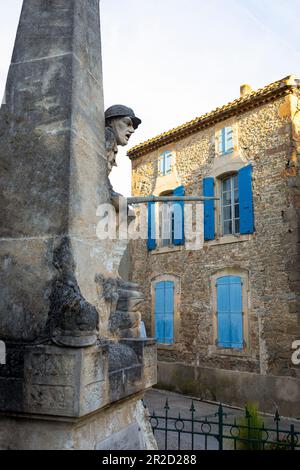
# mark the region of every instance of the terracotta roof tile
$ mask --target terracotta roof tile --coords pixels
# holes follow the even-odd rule
[[[223,106],[217,108],[212,111],[207,113],[170,130],[162,133],[135,146],[128,151],[128,156],[133,159],[145,154],[153,150],[158,147],[170,142],[184,137],[189,134],[197,131],[202,127],[206,127],[227,118],[224,114],[231,112],[232,113],[237,111],[244,112],[252,105],[260,105],[264,100],[275,99],[288,93],[299,86],[299,81],[293,76],[288,76],[255,91],[253,91]]]

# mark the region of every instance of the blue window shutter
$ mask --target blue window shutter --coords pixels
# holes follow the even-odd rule
[[[215,223],[214,204],[214,200],[209,201],[204,201],[204,238],[206,241],[215,239]],[[203,197],[214,197],[214,178],[209,177],[203,179]]]
[[[164,288],[164,282],[160,282],[155,285],[155,337],[158,342],[163,343],[164,343],[164,327],[165,307],[165,302],[164,297],[165,299]]]
[[[156,247],[156,237],[155,216],[155,203],[151,202],[149,203],[148,204],[148,240],[147,247],[148,245],[148,250],[154,250]]]
[[[231,332],[231,348],[243,349],[243,322],[242,291],[242,285],[241,278],[232,276],[230,279],[230,283],[229,287],[230,291],[230,310]]]
[[[231,348],[230,322],[230,307],[229,286],[226,280],[229,278],[220,278],[217,283],[217,291],[218,325],[218,346],[222,348]]]
[[[165,318],[164,325],[165,329],[164,334],[164,344],[172,344],[174,341],[174,282],[165,282]]]
[[[168,281],[167,282],[163,281],[156,284],[155,287],[155,335],[156,339],[159,343],[166,344],[172,344],[174,341],[174,282]]]
[[[173,244],[176,246],[184,245],[185,241],[184,234],[184,201],[178,201],[173,204],[173,215],[174,213],[173,219],[174,223],[173,238]],[[184,186],[179,186],[174,190],[173,195],[176,196],[185,196],[185,191]]]
[[[253,204],[252,181],[252,165],[249,165],[239,170],[238,175],[239,200],[240,216],[240,234],[249,234],[254,233],[254,211]]]
[[[217,282],[217,290],[218,336],[218,346],[222,348],[230,348],[243,349],[243,324],[242,301],[242,282],[240,277],[230,276],[221,277]]]

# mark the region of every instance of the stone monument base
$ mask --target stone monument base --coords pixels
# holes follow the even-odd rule
[[[7,351],[7,364],[0,367],[0,449],[31,450],[58,449],[121,450],[145,450],[155,449],[156,445],[146,411],[141,401],[144,391],[156,383],[156,346],[153,340],[132,339],[119,342],[108,341],[86,348],[73,348],[59,347],[49,344],[25,346],[9,345]]]
[[[146,412],[141,401],[142,393],[121,401],[82,418],[47,417],[36,415],[22,415],[0,416],[0,450],[153,450],[157,448]]]

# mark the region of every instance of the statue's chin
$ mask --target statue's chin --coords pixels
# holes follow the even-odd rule
[[[120,138],[120,135],[118,139],[117,137],[117,145],[122,146],[126,146],[128,144],[129,138],[124,137],[126,136]]]

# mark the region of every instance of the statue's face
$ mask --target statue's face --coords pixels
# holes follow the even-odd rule
[[[132,134],[135,132],[131,118],[127,116],[123,117],[117,118],[111,119],[110,124],[109,124],[113,131],[116,137],[117,145],[126,146]]]

